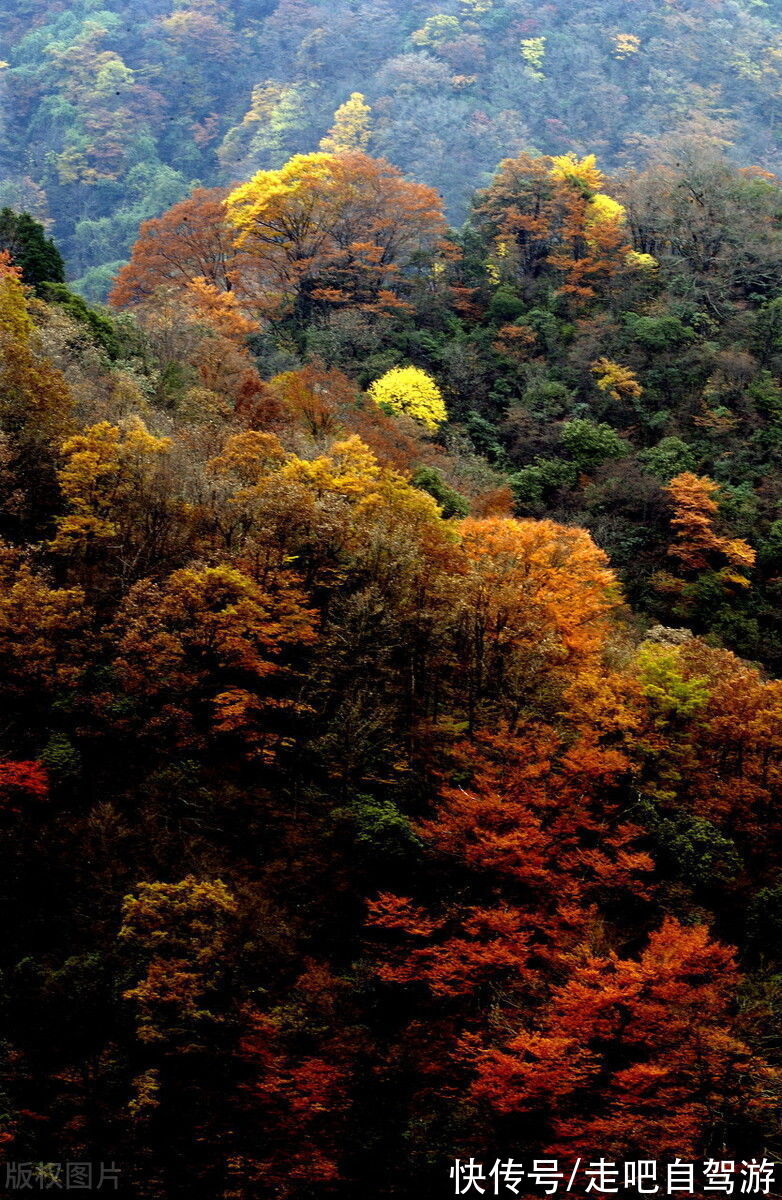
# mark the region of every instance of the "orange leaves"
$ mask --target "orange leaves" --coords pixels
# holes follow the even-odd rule
[[[199,278],[223,291],[230,291],[237,261],[232,232],[227,222],[224,205],[227,189],[195,189],[191,196],[175,205],[162,216],[143,223],[129,264],[120,271],[111,298],[111,303],[119,307],[137,304],[151,296],[157,287],[168,286],[180,291]]]
[[[0,280],[8,278],[15,279],[20,282],[22,277],[22,272],[20,268],[14,264],[9,250],[0,250]]]
[[[497,634],[509,638],[517,631],[531,629],[536,618],[549,635],[557,631],[567,654],[590,654],[599,648],[606,631],[605,620],[618,601],[618,588],[605,557],[585,530],[558,525],[551,521],[527,521],[497,518],[468,519],[460,524],[461,542],[468,564],[468,577],[476,604],[486,613]]]
[[[413,903],[409,898],[401,897],[382,892],[374,901],[370,901],[368,907],[372,923],[375,927],[402,933],[412,937],[429,937],[438,927],[438,923],[426,915],[425,911]]]
[[[242,1086],[242,1106],[250,1123],[250,1143],[256,1156],[250,1162],[252,1173],[267,1193],[282,1197],[298,1195],[300,1185],[330,1184],[342,1178],[341,1162],[345,1154],[346,1121],[352,1107],[356,1057],[362,1048],[362,1030],[350,1028],[349,987],[345,980],[334,975],[326,965],[305,959],[305,969],[287,993],[285,1005],[269,1015],[252,1006],[245,1015],[245,1031],[238,1048],[246,1079]],[[257,1139],[257,1128],[263,1127],[264,1139]]]
[[[676,532],[676,541],[667,552],[678,560],[687,571],[698,571],[712,568],[722,559],[728,567],[738,569],[729,571],[729,580],[743,586],[749,585],[747,579],[738,572],[751,569],[755,561],[755,552],[744,540],[720,536],[713,527],[718,513],[716,498],[719,494],[719,485],[707,477],[699,477],[690,472],[684,472],[672,479],[665,490],[674,506],[671,524]]]
[[[554,1036],[524,1031],[516,1035],[502,1048],[493,1048],[475,1051],[470,1041],[465,1039],[464,1052],[477,1068],[471,1091],[475,1098],[488,1104],[495,1112],[505,1115],[516,1112],[530,1112],[542,1107],[549,1108],[561,1097],[568,1097],[589,1078],[594,1069],[594,1058],[575,1037]]]
[[[277,1021],[260,1013],[252,1013],[249,1028],[239,1048],[250,1077],[244,1088],[245,1105],[264,1122],[265,1133],[262,1157],[252,1161],[252,1172],[279,1196],[290,1196],[289,1183],[328,1184],[340,1179],[340,1147],[338,1134],[349,1103],[349,1071],[343,1062],[326,1059],[322,1054],[294,1055],[288,1052]]]
[[[760,1096],[768,1073],[730,1032],[731,1010],[739,980],[731,950],[711,941],[704,926],[685,927],[669,917],[653,935],[638,961],[588,954],[567,983],[553,993],[536,1031],[522,1030],[500,1047],[465,1047],[477,1066],[472,1093],[500,1113],[537,1111],[549,1115],[551,1152],[574,1153],[597,1145],[612,1155],[629,1155],[653,1144],[657,1154],[701,1155],[716,1114]]]
[[[258,323],[243,315],[236,293],[223,291],[216,283],[199,276],[187,283],[187,299],[193,309],[196,316],[206,322],[222,337],[241,345],[249,334],[258,331]]]
[[[328,370],[311,363],[299,370],[287,372],[277,376],[272,381],[273,388],[293,418],[305,428],[313,438],[322,438],[336,431],[343,412],[357,405],[358,389],[350,378],[336,370]]]
[[[524,363],[533,357],[538,348],[538,335],[530,326],[512,324],[502,326],[497,333],[497,339],[493,344],[493,348],[499,353],[518,363]]]
[[[771,848],[772,858],[780,826],[775,796],[782,785],[782,683],[765,679],[757,668],[746,663],[728,651],[711,648],[694,639],[680,648],[680,668],[690,683],[701,684],[701,704],[689,730],[690,752],[686,781],[681,789],[684,802],[700,815],[733,833],[739,832],[746,841],[748,855],[763,860]]]
[[[228,199],[228,216],[238,232],[237,244],[253,258],[264,286],[253,291],[254,304],[273,318],[289,314],[308,320],[318,306],[349,304],[370,310],[399,306],[403,285],[398,272],[421,249],[433,250],[443,238],[446,230],[440,199],[432,189],[406,181],[394,166],[356,151],[335,154],[319,153],[296,156],[280,170],[259,172],[252,180],[233,191]]]
[[[552,269],[561,294],[571,296],[576,303],[583,303],[607,288],[614,277],[628,270],[628,236],[622,206],[599,190],[604,180],[592,155],[578,161],[572,154],[554,158],[526,153],[503,161],[491,186],[481,193],[477,216],[491,236],[493,256],[489,261],[489,276],[496,285],[511,277],[523,290],[534,288],[544,268]]]
[[[599,652],[606,636],[608,615],[619,602],[618,590],[605,558],[585,531],[557,525],[553,522],[492,518],[464,520],[460,526],[464,567],[458,590],[461,615],[459,630],[459,659],[468,672],[472,722],[482,704],[504,713],[511,721],[516,720],[521,707],[543,685],[552,690],[565,678],[562,672],[575,670]]]
[[[647,855],[631,853],[640,831],[617,819],[616,810],[609,797],[629,767],[626,757],[583,740],[566,745],[553,729],[529,723],[516,738],[483,735],[477,745],[461,747],[460,758],[474,773],[469,787],[444,788],[432,818],[421,825],[419,834],[439,852],[449,854],[474,870],[493,875],[541,906],[539,914],[547,911],[552,897],[584,906],[611,889],[644,893],[643,877],[652,865]]]
[[[713,530],[713,521],[718,509],[713,497],[719,490],[718,484],[707,478],[700,478],[688,471],[673,478],[666,489],[675,507],[671,523],[678,535],[678,543],[668,551],[680,560],[684,566],[693,569],[704,569],[709,565],[704,552],[719,548],[719,542]]]
[[[144,732],[160,736],[166,729],[184,744],[198,744],[209,733],[239,732],[247,749],[256,754],[269,736],[269,714],[285,700],[284,683],[290,672],[285,658],[313,642],[312,613],[305,606],[304,597],[290,580],[282,576],[269,591],[232,567],[220,566],[185,569],[174,573],[160,585],[145,580],[132,589],[116,620],[117,654],[114,667],[123,686],[150,715]]]

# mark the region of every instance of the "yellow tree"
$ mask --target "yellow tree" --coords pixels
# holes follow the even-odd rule
[[[67,510],[58,517],[51,549],[69,564],[76,580],[91,593],[121,588],[153,569],[161,570],[172,557],[177,559],[193,530],[193,513],[183,501],[173,464],[171,439],[152,435],[139,417],[130,417],[117,426],[103,420],[64,442],[58,480]]]
[[[328,134],[320,142],[320,150],[329,153],[340,153],[366,150],[371,136],[371,107],[365,103],[364,95],[355,91],[335,112],[334,123]]]
[[[591,370],[595,377],[598,389],[606,393],[617,402],[624,398],[631,399],[637,399],[642,396],[643,390],[637,378],[630,369],[603,357],[591,363]]]
[[[16,272],[6,264],[0,263],[0,429],[7,439],[14,481],[27,502],[25,515],[40,516],[36,510],[54,502],[54,462],[59,445],[72,428],[72,399],[64,377],[40,352],[36,333],[25,292]],[[23,500],[16,508],[25,509]]]
[[[124,899],[116,952],[128,968],[133,984],[121,995],[133,1014],[137,1044],[134,1057],[138,1069],[128,1110],[132,1119],[143,1123],[155,1112],[175,1110],[179,1097],[177,1082],[166,1066],[172,1057],[181,1064],[183,1056],[198,1055],[200,1060],[224,1053],[232,1016],[232,993],[229,982],[235,961],[239,909],[236,898],[223,880],[189,875],[175,882],[142,882]]]
[[[188,877],[176,883],[139,883],[136,893],[124,897],[119,935],[120,943],[137,960],[142,972],[135,986],[124,992],[124,996],[136,1009],[137,1035],[141,1042],[164,1045],[169,1051],[186,1052],[202,1048],[215,1032],[215,1025],[221,1021],[219,992],[226,975],[230,933],[237,914],[237,903],[223,881]]]
[[[404,414],[411,417],[433,432],[447,419],[447,413],[441,392],[435,381],[424,371],[413,366],[392,368],[370,385],[369,394],[378,405],[396,413]]]
[[[62,451],[65,461],[58,474],[60,488],[70,510],[57,520],[57,532],[51,548],[61,553],[85,555],[93,544],[117,539],[122,525],[127,526],[130,508],[149,499],[150,482],[161,459],[169,453],[172,442],[167,438],[157,438],[150,434],[139,417],[133,417],[122,428],[105,421],[92,426],[65,442]]]

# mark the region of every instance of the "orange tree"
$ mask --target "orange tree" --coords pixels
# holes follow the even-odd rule
[[[271,317],[290,315],[305,323],[320,309],[349,305],[373,311],[403,307],[407,271],[421,252],[430,257],[446,233],[441,200],[432,188],[405,180],[401,172],[389,163],[360,152],[333,154],[321,152],[293,157],[281,170],[262,171],[230,194],[227,203],[229,219],[237,231],[237,246],[253,258],[263,287],[252,297],[254,305]]]

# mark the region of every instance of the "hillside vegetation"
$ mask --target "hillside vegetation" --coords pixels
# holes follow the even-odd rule
[[[767,1194],[746,1163],[782,1154],[782,185],[779,178],[780,16],[771,4],[669,0],[585,4],[463,0],[439,10],[417,3],[135,4],[0,4],[7,52],[0,251],[0,1137],[5,1161],[27,1164],[40,1191],[59,1188],[58,1163],[118,1164],[120,1194],[140,1200],[413,1200],[467,1193],[449,1173],[454,1161],[483,1163],[474,1194],[552,1195],[529,1171],[536,1159],[572,1164],[658,1162],[660,1196],[673,1160],[697,1163],[693,1194]],[[599,1196],[583,1171],[567,1189],[575,1198]],[[728,1182],[703,1189],[702,1162]],[[621,1195],[652,1195],[636,1174]]]
[[[406,0],[141,0],[130,11],[121,0],[5,0],[0,5],[4,126],[0,132],[0,201],[52,220],[62,251],[89,298],[103,298],[111,272],[127,257],[141,220],[158,215],[197,184],[215,186],[246,178],[259,168],[280,168],[293,153],[314,151],[332,124],[333,113],[356,91],[366,97],[368,149],[444,194],[450,220],[461,223],[473,190],[486,182],[501,158],[531,149],[550,154],[596,152],[607,167],[642,164],[657,139],[689,125],[730,147],[738,162],[779,168],[782,90],[782,16],[777,5],[754,0],[558,0],[446,0],[444,4]]]

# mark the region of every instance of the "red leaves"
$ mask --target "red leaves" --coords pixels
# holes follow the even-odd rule
[[[573,745],[564,754],[554,730],[530,726],[518,738],[485,736],[456,749],[458,767],[471,773],[470,785],[443,787],[432,817],[419,825],[416,831],[435,854],[451,860],[459,893],[482,895],[491,888],[493,903],[445,902],[436,916],[410,899],[383,895],[370,905],[370,924],[392,937],[402,935],[402,944],[390,947],[377,971],[382,979],[399,984],[424,983],[434,995],[467,995],[488,982],[528,995],[546,984],[551,971],[560,971],[595,920],[595,903],[623,894],[645,895],[644,878],[653,864],[637,847],[639,831],[618,818],[608,790],[627,764],[616,752],[603,758],[598,747]]]
[[[0,812],[10,813],[17,815],[31,806],[34,806],[49,798],[49,782],[47,772],[41,764],[35,761],[0,761]]]
[[[595,1149],[621,1157],[653,1145],[656,1153],[696,1157],[704,1151],[704,1139],[719,1111],[758,1099],[770,1073],[731,1032],[732,1006],[739,980],[731,950],[711,940],[705,926],[685,927],[669,917],[655,933],[638,961],[588,953],[565,984],[553,992],[534,1029],[522,1029],[501,1046],[465,1044],[465,1050],[477,1067],[471,1093],[499,1113],[546,1112],[550,1123],[550,1152],[568,1154]]]
[[[293,990],[285,1010],[274,1016],[256,1011],[248,1013],[247,1029],[238,1049],[247,1075],[242,1091],[242,1103],[257,1130],[258,1121],[262,1122],[264,1133],[262,1149],[249,1166],[254,1176],[281,1197],[298,1194],[297,1183],[323,1184],[340,1180],[345,1120],[349,1110],[355,1042],[343,1028],[344,1010],[338,1004],[345,986],[325,968],[311,962]],[[318,1049],[307,1049],[315,1040]],[[310,1026],[318,1033],[314,1040]]]

